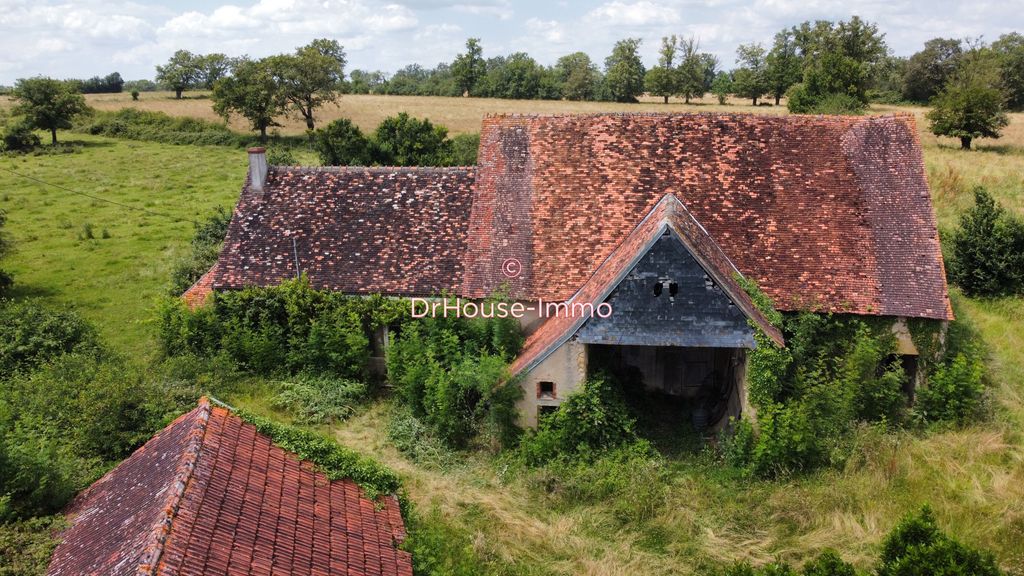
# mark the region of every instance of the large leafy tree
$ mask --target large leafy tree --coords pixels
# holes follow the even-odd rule
[[[675,95],[679,92],[680,78],[679,70],[676,65],[676,59],[678,48],[678,38],[673,35],[663,37],[659,55],[658,65],[648,70],[645,76],[645,89],[649,95],[661,97],[666,105],[670,97]]]
[[[611,98],[619,102],[636,102],[639,95],[643,93],[644,89],[645,68],[639,55],[639,48],[642,40],[638,38],[629,38],[616,42],[611,54],[605,59],[605,81]]]
[[[482,49],[479,38],[469,38],[466,43],[466,52],[457,56],[450,67],[459,91],[465,95],[473,95],[475,87],[486,72],[486,63],[482,54]]]
[[[805,22],[791,31],[801,55],[803,64],[803,82],[798,87],[799,97],[790,98],[790,110],[800,112],[814,111],[818,104],[828,99],[843,98],[852,107],[860,109],[868,102],[867,92],[878,66],[883,63],[888,54],[888,48],[876,25],[854,16],[848,21],[834,23],[829,21]]]
[[[1009,34],[1005,34],[992,44],[992,49],[999,58],[1000,66],[1000,84],[1007,98],[1007,106],[1014,110],[1024,110],[1024,35],[1015,32]]]
[[[992,52],[984,47],[976,47],[963,55],[956,72],[943,89],[932,101],[933,109],[926,115],[931,124],[931,131],[937,135],[959,138],[963,149],[970,149],[973,139],[981,137],[999,138],[1002,130],[1010,122],[1003,108],[1004,96],[998,86],[998,76],[997,63]]]
[[[184,91],[194,87],[202,78],[203,73],[202,66],[202,56],[194,54],[187,50],[178,50],[171,57],[165,65],[156,67],[156,79],[158,83],[168,86],[174,91],[177,99],[181,98]]]
[[[691,98],[701,98],[707,89],[705,73],[708,66],[706,55],[699,52],[699,45],[694,37],[679,40],[680,61],[678,72],[678,92],[688,105]]]
[[[600,73],[597,67],[585,52],[576,52],[559,58],[556,63],[555,72],[561,87],[561,96],[568,100],[591,100],[595,98],[600,77]]]
[[[232,114],[240,115],[248,120],[252,129],[259,132],[261,139],[266,139],[268,127],[281,125],[274,119],[283,112],[284,103],[279,86],[268,61],[243,58],[235,63],[233,74],[216,82],[213,89],[214,111],[228,120]]]
[[[791,86],[801,81],[802,77],[802,60],[793,30],[782,30],[775,35],[773,45],[766,58],[766,68],[765,72],[769,93],[774,97],[775,105],[779,105],[782,96],[784,96]]]
[[[757,100],[769,91],[769,85],[767,75],[767,67],[766,50],[759,42],[749,44],[741,44],[737,49],[737,63],[741,66],[733,72],[733,91],[738,96],[751,99],[753,105],[757,106]]]
[[[79,93],[75,84],[71,82],[61,81],[43,76],[18,80],[12,93],[15,103],[14,114],[25,116],[26,120],[33,128],[50,131],[53,145],[57,143],[57,130],[71,127],[72,118],[88,109],[84,97]]]
[[[921,103],[926,103],[940,92],[948,80],[955,72],[962,53],[962,41],[958,39],[935,38],[926,42],[923,49],[909,58],[905,72],[902,95],[905,100]]]
[[[228,75],[232,68],[232,59],[221,53],[213,53],[204,55],[198,57],[198,69],[199,69],[197,81],[205,89],[213,89],[217,81]]]
[[[308,130],[315,130],[315,112],[325,104],[335,102],[342,94],[346,57],[343,47],[335,40],[315,39],[310,44],[298,48],[294,54],[273,56],[268,61],[274,76],[281,89],[281,96],[287,104],[287,108],[304,118]]]

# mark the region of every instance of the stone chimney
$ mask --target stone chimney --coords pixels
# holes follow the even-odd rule
[[[268,172],[268,168],[265,151],[265,147],[254,147],[248,149],[249,161],[249,172],[250,188],[254,191],[262,195]]]

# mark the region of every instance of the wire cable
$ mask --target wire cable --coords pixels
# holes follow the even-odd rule
[[[39,179],[32,176],[25,175],[0,165],[0,170],[4,171],[17,177],[37,183],[46,186],[52,187],[63,191],[120,207],[125,209],[170,219],[176,222],[192,223],[200,226],[200,223],[194,220],[173,215],[123,203],[72,189],[68,187]]]

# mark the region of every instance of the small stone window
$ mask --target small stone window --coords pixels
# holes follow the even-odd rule
[[[659,297],[662,293],[663,289],[663,285],[660,281],[656,283],[655,284],[653,288],[654,295],[655,297]]]
[[[669,291],[670,297],[674,298],[678,293],[678,284],[675,282],[671,282],[669,285]]]
[[[556,387],[554,382],[548,381],[539,381],[537,387],[537,395],[538,399],[543,399],[552,400],[556,398]]]

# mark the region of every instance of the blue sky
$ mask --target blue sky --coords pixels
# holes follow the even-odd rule
[[[288,51],[317,37],[336,38],[346,47],[350,68],[377,69],[391,72],[411,62],[428,66],[453,59],[469,36],[481,37],[486,57],[524,50],[546,65],[572,51],[583,50],[601,63],[617,38],[642,37],[644,59],[652,65],[661,36],[669,34],[698,37],[702,49],[716,54],[726,68],[733,66],[737,44],[756,41],[770,43],[774,31],[809,19],[845,19],[854,14],[879,24],[895,54],[908,55],[919,49],[925,40],[935,37],[982,37],[988,41],[1013,30],[1024,32],[1024,0],[997,1],[915,0],[618,0],[574,2],[558,0],[517,2],[506,0],[236,0],[227,2],[136,0],[0,0],[0,84],[9,85],[17,78],[41,74],[59,77],[86,77],[118,71],[127,79],[152,78],[155,65],[163,62],[177,48],[257,57]]]

